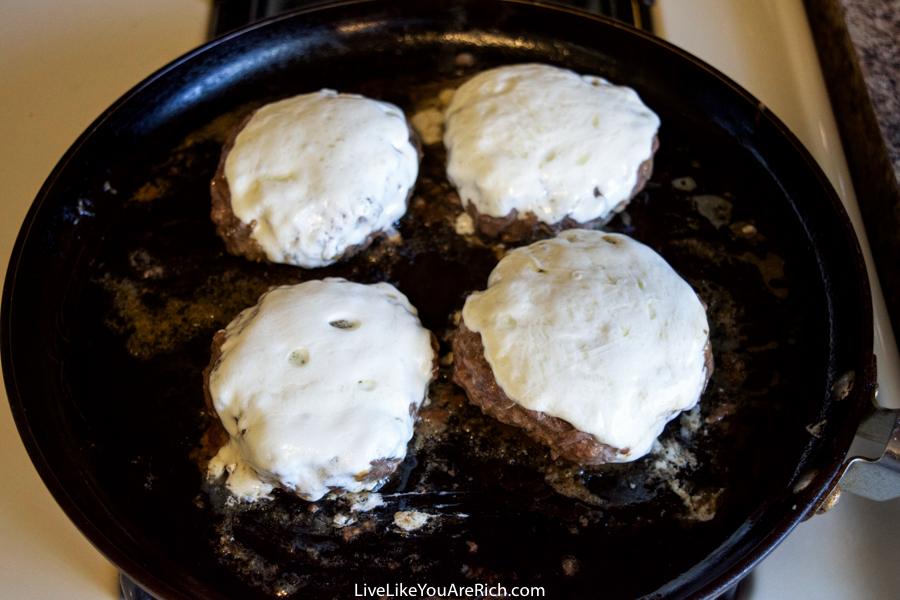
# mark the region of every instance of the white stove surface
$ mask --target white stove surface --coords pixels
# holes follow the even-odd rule
[[[17,232],[34,197],[59,158],[96,116],[147,75],[205,40],[211,2],[207,0],[5,0],[0,6],[0,175],[5,192],[0,204],[0,279],[4,278]],[[658,0],[653,13],[658,33],[725,72],[771,108],[799,137],[818,160],[843,199],[859,232],[859,214],[801,0]],[[31,464],[15,430],[4,389],[0,393],[0,470],[5,484],[0,503],[0,600],[113,600],[119,598],[117,571],[84,539],[53,501]],[[893,600],[900,597],[900,571],[895,564],[900,552],[900,499],[880,504],[846,494],[834,510],[800,525],[756,570],[753,598],[761,600]],[[900,362],[876,281],[876,348],[880,369],[881,401],[900,408]]]
[[[801,0],[690,0],[656,0],[654,24],[659,35],[721,70],[764,103],[790,128],[817,160],[839,194],[859,236],[871,278],[875,316],[875,348],[879,370],[880,401],[885,407],[900,408],[900,360],[864,231],[859,210],[806,15]],[[879,503],[846,493],[832,511],[801,524],[754,570],[753,600],[895,600],[900,597],[900,568],[896,567],[900,550],[900,499]]]

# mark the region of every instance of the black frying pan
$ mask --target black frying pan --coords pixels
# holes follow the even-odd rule
[[[209,44],[155,74],[106,112],[72,147],[43,186],[16,242],[2,305],[2,360],[12,409],[27,450],[52,494],[87,537],[124,572],[161,598],[349,598],[364,586],[392,584],[543,586],[547,597],[713,597],[733,583],[778,543],[829,492],[873,386],[872,323],[867,277],[851,226],[827,180],[795,138],[757,101],[709,67],[652,37],[600,18],[518,2],[402,3],[361,2],[270,20]],[[455,235],[451,221],[460,208],[451,201],[440,146],[428,146],[411,212],[400,223],[403,245],[379,244],[344,264],[309,272],[285,266],[253,264],[225,254],[208,218],[208,185],[227,131],[261,103],[326,86],[394,101],[411,114],[480,69],[523,61],[550,62],[633,86],[663,120],[655,173],[647,189],[607,229],[627,233],[660,251],[708,302],[717,369],[701,404],[700,427],[676,419],[660,439],[671,453],[658,452],[633,464],[581,469],[547,456],[546,450],[467,405],[444,368],[401,470],[381,490],[388,505],[356,517],[353,526],[335,527],[334,516],[350,512],[345,499],[308,504],[282,493],[270,504],[234,506],[219,483],[203,483],[203,437],[214,417],[204,411],[200,372],[208,361],[211,336],[269,286],[325,276],[392,282],[407,294],[447,351],[453,316],[468,292],[483,287],[498,250]],[[435,516],[424,529],[404,535],[392,525],[397,510],[419,510]],[[849,371],[856,381],[846,400],[831,389]],[[687,177],[697,184],[693,191],[671,181]]]

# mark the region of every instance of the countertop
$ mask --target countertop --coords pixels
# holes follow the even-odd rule
[[[855,49],[860,68],[886,145],[896,178],[900,181],[900,0],[877,1],[873,0],[840,0],[846,25]]]

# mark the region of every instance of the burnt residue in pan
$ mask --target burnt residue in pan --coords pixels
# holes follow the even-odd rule
[[[544,586],[547,597],[630,598],[649,593],[705,558],[746,520],[775,481],[788,481],[792,467],[780,458],[800,453],[795,430],[813,418],[795,401],[811,374],[812,349],[825,342],[807,324],[821,322],[824,308],[806,298],[806,265],[790,262],[792,232],[764,177],[734,165],[747,164],[736,151],[662,111],[661,145],[651,183],[605,230],[626,233],[658,250],[691,284],[708,306],[716,369],[698,408],[670,422],[653,453],[633,463],[584,468],[557,458],[517,430],[483,416],[452,382],[450,343],[466,294],[485,287],[489,272],[510,246],[466,233],[458,220],[462,209],[444,174],[445,153],[439,141],[426,146],[416,193],[400,225],[401,241],[381,241],[346,263],[309,271],[282,265],[258,264],[227,255],[210,222],[208,186],[225,136],[254,106],[242,106],[186,136],[177,149],[137,170],[132,182],[111,182],[105,193],[118,190],[123,209],[96,255],[72,320],[72,348],[64,368],[90,441],[82,456],[123,522],[140,523],[150,544],[170,544],[172,527],[179,531],[180,547],[165,550],[192,567],[194,574],[242,597],[348,598],[364,585],[493,583]],[[211,337],[270,286],[332,276],[364,282],[389,281],[406,294],[440,341],[441,367],[403,464],[374,496],[327,498],[312,504],[284,492],[252,505],[234,500],[220,481],[204,482],[201,440],[215,418],[204,409],[201,372],[208,362]],[[398,103],[417,123],[439,128],[440,108],[461,78],[488,66],[471,54],[428,81],[368,80],[345,89]],[[369,510],[353,510],[367,500]],[[98,363],[107,375],[96,377]]]

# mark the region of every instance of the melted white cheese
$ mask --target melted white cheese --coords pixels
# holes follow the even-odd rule
[[[550,240],[542,241],[510,252],[491,273],[487,291],[472,294],[467,300],[462,315],[467,328],[480,333],[486,356],[499,385],[509,397],[524,406],[565,420],[580,430],[593,434],[599,441],[624,451],[617,458],[621,463],[644,456],[670,419],[696,404],[706,382],[704,348],[710,335],[705,310],[692,288],[652,249],[623,235],[584,230],[569,230]]]
[[[364,484],[355,478],[369,472],[373,460],[405,457],[407,444],[412,437],[415,418],[409,409],[420,407],[432,375],[434,355],[430,333],[420,325],[415,310],[404,295],[387,283],[365,285],[332,278],[277,288],[263,295],[257,305],[244,311],[228,326],[221,357],[210,376],[210,390],[215,408],[231,439],[209,466],[211,477],[229,471],[228,485],[237,496],[248,499],[265,496],[272,490],[260,485],[260,481],[292,490],[309,500],[317,500],[336,487],[352,493],[374,488],[378,482]]]
[[[448,152],[448,177],[456,187],[465,206],[470,201],[480,213],[495,217],[506,216],[515,208],[522,219],[531,211],[541,221],[553,225],[568,216],[579,222],[605,217],[621,202],[628,200],[636,183],[639,165],[652,156],[652,143],[661,122],[631,88],[615,86],[603,79],[539,63],[503,67],[480,73],[459,88],[447,109],[444,142]]]
[[[394,105],[351,94],[340,94],[324,88],[320,92],[293,97],[261,107],[237,136],[234,146],[226,158],[225,173],[230,192],[233,212],[244,223],[255,223],[251,237],[257,241],[271,261],[311,268],[329,265],[341,257],[348,247],[362,243],[374,232],[387,231],[406,211],[406,199],[418,173],[418,153],[409,140],[409,131],[403,112]]]

